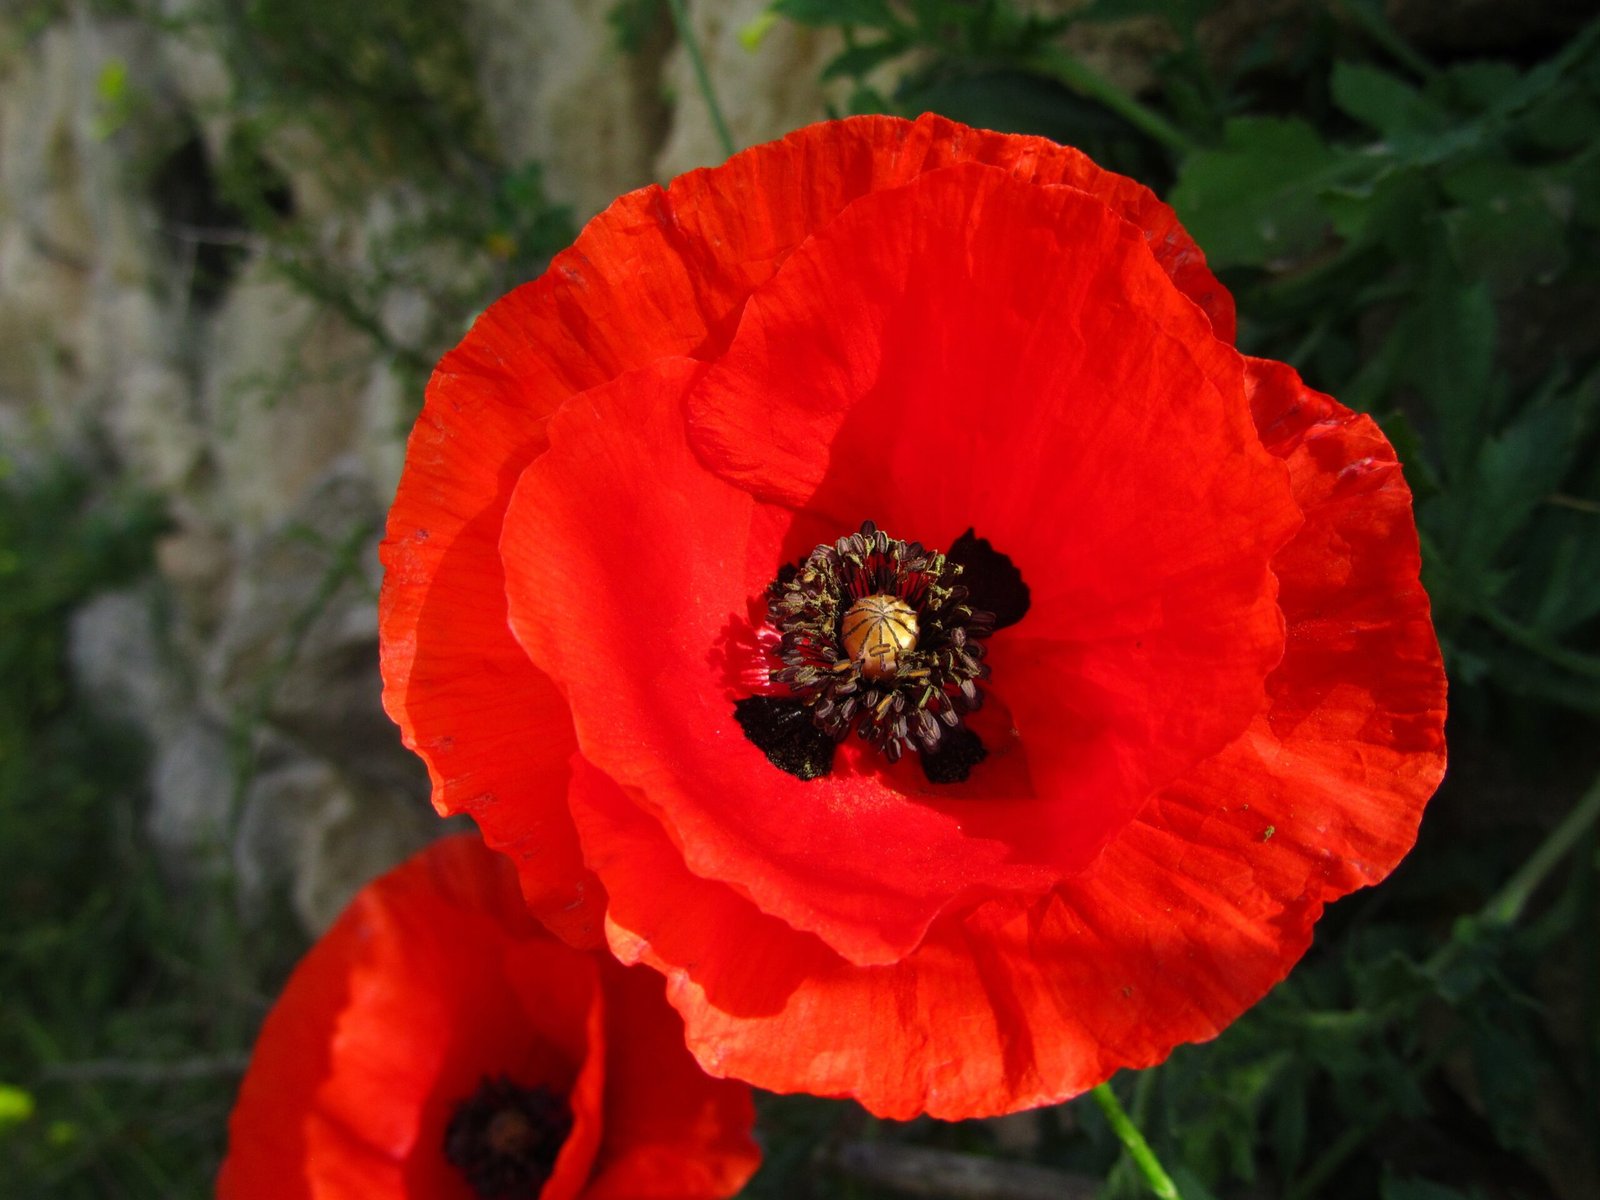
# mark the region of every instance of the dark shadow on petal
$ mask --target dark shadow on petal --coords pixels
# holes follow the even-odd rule
[[[996,630],[1019,622],[1030,607],[1030,592],[1020,573],[1007,555],[995,549],[986,539],[975,536],[975,531],[970,527],[948,549],[945,557],[963,567],[960,584],[967,588],[971,607],[993,613]]]
[[[802,780],[810,780],[829,774],[836,747],[833,738],[813,725],[804,703],[784,697],[753,696],[737,701],[734,706],[735,716],[748,739],[762,751],[774,766]]]
[[[975,766],[986,758],[988,753],[978,736],[969,729],[961,726],[947,732],[933,752],[923,752],[920,756],[923,771],[930,782],[937,784],[959,783],[966,780]]]

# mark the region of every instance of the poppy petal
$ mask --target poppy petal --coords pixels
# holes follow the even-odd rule
[[[732,352],[692,394],[700,431],[748,422],[707,454],[725,460],[728,439],[802,441],[831,416],[802,411],[818,380],[807,346],[838,362],[804,297],[835,295],[849,309],[853,276],[887,281],[842,328],[879,334],[884,312],[928,280],[907,278],[930,259],[935,287],[965,289],[953,313],[910,307],[919,348],[962,327],[997,308],[1033,330],[994,388],[1004,407],[1008,383],[1078,398],[1094,432],[1048,405],[1037,427],[1004,432],[988,446],[968,445],[964,394],[912,389],[930,400],[904,453],[894,434],[861,442],[896,456],[852,506],[831,501],[864,478],[847,449],[832,455],[848,468],[821,511],[855,511],[836,525],[813,513],[823,541],[872,512],[902,513],[913,537],[941,522],[958,533],[974,509],[1028,554],[1018,560],[1034,595],[1029,621],[1061,647],[1047,651],[1016,642],[1016,728],[1037,731],[1026,767],[1006,742],[982,772],[930,803],[935,785],[868,765],[796,788],[735,733],[715,651],[795,548],[793,522],[711,477],[684,444],[678,398],[697,374],[685,359],[633,374],[571,402],[553,420],[552,449],[526,471],[507,513],[504,541],[512,626],[534,660],[568,691],[584,754],[643,794],[672,829],[694,872],[735,883],[766,911],[820,935],[853,962],[890,962],[914,946],[938,911],[999,891],[1037,892],[1083,863],[1152,790],[1238,734],[1260,704],[1263,677],[1281,653],[1281,630],[1267,558],[1298,520],[1280,465],[1262,451],[1248,420],[1239,361],[1153,263],[1137,230],[1081,191],[1026,186],[987,166],[944,169],[861,201],[806,245],[752,301]],[[1101,307],[1128,315],[1111,356],[1071,355],[1076,371],[1061,367],[1060,340],[1105,341],[1092,323]],[[958,350],[926,357],[948,382],[999,370],[992,356]],[[925,496],[893,466],[971,452]],[[1138,480],[1107,466],[1098,448],[1119,437],[1158,463]],[[803,467],[777,452],[752,467],[781,488]],[[1072,263],[1058,273],[1006,269],[1015,260]],[[1080,469],[1046,473],[1044,446]],[[753,540],[758,528],[790,539],[788,550]],[[764,416],[740,402],[768,394],[774,405]],[[1011,487],[971,488],[970,478],[1009,479]],[[960,278],[965,261],[986,262],[976,280]],[[885,236],[923,223],[921,240]]]
[[[964,823],[969,835],[997,837],[1066,871],[1081,865],[1152,791],[1236,737],[1262,702],[1264,676],[1281,654],[1282,629],[1268,559],[1300,522],[1283,467],[1260,447],[1245,400],[1241,361],[1151,260],[1138,230],[1077,189],[1020,184],[996,169],[971,164],[943,169],[858,201],[805,244],[749,302],[736,339],[690,396],[692,443],[714,470],[765,499],[831,514],[843,532],[868,516],[896,536],[947,546],[972,526],[1017,566],[1031,598],[1026,617],[991,641],[992,689],[1009,703],[1042,804],[1027,812],[978,803]],[[962,794],[986,800],[983,770]]]
[[[545,1089],[564,1098],[571,1123],[538,1200],[620,1200],[628,1196],[686,1199],[731,1196],[756,1168],[760,1155],[749,1134],[754,1112],[746,1085],[706,1077],[684,1047],[680,1020],[663,999],[661,976],[646,969],[626,970],[608,956],[578,951],[554,938],[526,913],[511,865],[472,836],[439,842],[367,887],[297,969],[265,1024],[233,1115],[229,1151],[217,1187],[222,1200],[364,1200],[371,1197],[476,1200],[477,1192],[451,1158],[462,1146],[458,1132],[445,1135],[467,1100],[492,1116],[506,1086]]]
[[[598,1028],[600,995],[595,960],[554,941],[509,941],[507,929],[533,932],[511,870],[471,836],[441,842],[367,887],[302,961],[264,1025],[230,1123],[230,1150],[217,1187],[223,1198],[370,1195],[373,1184],[391,1180],[394,1196],[416,1187],[443,1200],[471,1200],[471,1190],[443,1158],[444,1131],[455,1103],[471,1094],[485,1075],[508,1074],[525,1086],[544,1084],[566,1094],[595,1044],[585,1030]],[[541,978],[543,995],[534,1021],[511,982],[522,975]],[[574,1105],[574,1138],[592,1143],[600,1112]]]
[[[525,472],[508,510],[504,543],[512,626],[534,660],[560,682],[569,697],[583,753],[638,791],[672,828],[693,872],[734,882],[766,910],[801,928],[813,928],[852,960],[891,961],[916,944],[932,915],[962,891],[982,889],[998,878],[1043,891],[1049,873],[1006,864],[1007,846],[966,836],[959,818],[920,801],[931,788],[909,765],[891,780],[849,745],[841,748],[842,765],[826,778],[803,781],[774,768],[738,725],[724,651],[796,534],[815,543],[818,527],[777,506],[763,505],[704,469],[688,447],[680,404],[703,366],[677,359],[593,391],[567,405],[552,423],[552,449]]]
[[[408,444],[407,463],[381,551],[386,573],[379,609],[385,708],[401,728],[403,739],[427,764],[440,813],[470,813],[489,841],[520,863],[529,906],[575,943],[593,945],[604,900],[584,871],[561,797],[573,739],[564,701],[548,679],[528,662],[505,627],[503,574],[496,546],[506,495],[522,464],[544,448],[543,423],[538,391],[524,383],[530,359],[520,334],[528,298],[520,291],[500,302],[475,324],[473,334],[441,363]]]
[[[1180,289],[1204,308],[1221,338],[1233,339],[1233,304],[1167,206],[1140,184],[1100,168],[1080,152],[1039,139],[987,133],[927,115],[915,123],[880,116],[821,123],[735,156],[724,165],[626,195],[597,217],[542,277],[495,303],[438,367],[408,447],[406,464],[380,553],[387,570],[379,609],[386,708],[429,770],[439,811],[471,813],[489,841],[518,862],[530,906],[574,944],[593,944],[604,899],[582,866],[558,797],[572,738],[560,697],[508,634],[497,546],[511,488],[523,467],[545,449],[545,420],[572,395],[668,355],[715,356],[733,333],[745,300],[802,241],[858,197],[959,161],[985,162],[1027,181],[1068,184],[1092,192],[1141,229],[1152,252]]]
[[[935,923],[923,944],[900,963],[868,968],[850,965],[817,939],[764,915],[733,890],[689,874],[668,837],[612,780],[585,763],[576,768],[572,796],[588,860],[612,889],[607,934],[620,958],[649,963],[669,976],[669,997],[685,1018],[689,1045],[707,1068],[776,1089],[852,1095],[883,1117],[984,1115],[1050,1102],[1090,1088],[1121,1067],[1153,1065],[1175,1045],[1212,1036],[1282,978],[1305,949],[1325,902],[1385,876],[1410,846],[1422,807],[1443,773],[1443,674],[1422,588],[1409,493],[1377,426],[1307,388],[1287,367],[1250,361],[1251,400],[1268,446],[1287,462],[1307,523],[1276,558],[1290,631],[1284,660],[1270,678],[1270,705],[1244,736],[1162,793],[1109,843],[1093,867],[1031,907],[993,903]]]
[[[612,1050],[605,1102],[606,1146],[594,1168],[583,1200],[676,1200],[688,1196],[730,1196],[738,1191],[758,1167],[761,1154],[749,1135],[755,1112],[748,1087],[706,1075],[685,1048],[682,1021],[665,1001],[662,976],[645,968],[625,968],[613,963],[605,967],[607,1006],[606,1039]]]

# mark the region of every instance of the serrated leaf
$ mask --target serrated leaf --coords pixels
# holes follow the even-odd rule
[[[842,77],[858,78],[867,74],[882,64],[904,53],[908,48],[908,43],[900,37],[891,37],[869,44],[849,47],[830,61],[822,72],[821,78],[827,80]]]
[[[1446,260],[1434,263],[1423,290],[1390,338],[1403,349],[1402,378],[1410,382],[1430,408],[1432,420],[1439,432],[1446,485],[1458,487],[1470,474],[1485,431],[1485,424],[1497,386],[1492,373],[1497,321],[1489,289],[1485,283],[1467,284]]]
[[[1501,1147],[1524,1154],[1536,1162],[1540,1156],[1538,1135],[1532,1120],[1540,1090],[1538,1047],[1509,1004],[1501,1003],[1486,1011],[1482,1005],[1474,1007],[1468,1036],[1475,1073],[1489,1123]]]
[[[1468,576],[1489,574],[1498,559],[1521,557],[1511,552],[1526,537],[1525,529],[1534,513],[1570,470],[1588,420],[1587,408],[1571,395],[1550,397],[1529,406],[1498,435],[1484,440],[1470,476],[1457,490],[1453,516],[1458,525],[1450,537],[1453,569]]]
[[[1544,579],[1544,593],[1532,619],[1534,626],[1555,636],[1559,636],[1600,615],[1600,588],[1593,585],[1600,576],[1600,513],[1574,512],[1566,530],[1554,540],[1554,547]]]
[[[1448,113],[1413,87],[1395,76],[1371,66],[1340,62],[1335,65],[1330,84],[1333,101],[1341,110],[1389,138],[1401,140],[1436,134],[1451,125]]]
[[[1431,216],[1430,209],[1437,205],[1436,191],[1424,172],[1407,163],[1376,165],[1370,176],[1329,188],[1320,199],[1337,233],[1351,246],[1375,243],[1399,249],[1414,248],[1417,228]]]
[[[1473,158],[1446,172],[1441,179],[1446,193],[1457,206],[1443,217],[1457,261],[1467,274],[1488,277],[1502,287],[1547,279],[1564,266],[1567,258],[1565,221],[1557,209],[1571,206],[1564,189],[1548,171],[1520,167],[1499,159]]]
[[[1354,156],[1326,145],[1313,127],[1301,120],[1254,117],[1229,121],[1222,149],[1195,152],[1185,163],[1169,200],[1192,235],[1205,247],[1209,264],[1215,267],[1242,265],[1258,266],[1307,254],[1326,237],[1332,221],[1319,196],[1351,173]]]
[[[1523,74],[1511,63],[1483,60],[1452,65],[1430,88],[1430,95],[1435,95],[1455,108],[1478,112],[1491,110],[1514,94],[1523,80]]]

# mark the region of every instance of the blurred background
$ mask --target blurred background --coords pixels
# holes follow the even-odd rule
[[[1452,678],[1451,769],[1411,857],[1384,887],[1337,904],[1292,978],[1219,1039],[1116,1086],[1189,1196],[1440,1200],[1600,1196],[1600,453],[1600,25],[1588,0],[343,0],[5,0],[0,10],[0,1196],[197,1197],[209,1194],[230,1104],[259,1023],[294,959],[356,887],[438,832],[423,773],[378,707],[375,543],[431,365],[493,297],[531,276],[611,197],[832,114],[925,111],[1071,143],[1166,195],[1238,298],[1244,349],[1293,362],[1312,384],[1376,415],[1399,450],[1418,501],[1428,580]],[[877,1122],[849,1103],[763,1097],[764,1167],[750,1196],[1121,1197],[1140,1191],[1096,1109],[1081,1103],[986,1123]]]

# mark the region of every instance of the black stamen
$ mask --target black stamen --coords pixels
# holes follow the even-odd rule
[[[920,757],[922,768],[929,781],[936,784],[958,783],[966,780],[975,766],[986,758],[988,752],[976,734],[964,726],[950,731],[933,752],[924,752]]]
[[[830,772],[836,745],[835,739],[817,727],[803,702],[792,698],[769,696],[753,696],[735,702],[735,716],[748,739],[760,749],[774,766],[802,780],[818,778]]]
[[[535,1195],[551,1175],[558,1154],[573,1126],[567,1101],[545,1087],[522,1088],[503,1075],[497,1078],[484,1077],[476,1093],[459,1103],[446,1129],[443,1150],[447,1160],[458,1169],[481,1200],[511,1200]]]
[[[973,606],[993,614],[995,630],[1014,624],[1025,615],[1030,605],[1030,592],[1020,573],[1007,555],[994,549],[987,539],[975,536],[975,531],[969,527],[950,547],[946,557],[963,567],[962,580]]]
[[[780,638],[775,652],[783,665],[770,673],[773,682],[788,687],[788,696],[753,697],[736,702],[735,715],[746,734],[776,766],[805,780],[830,771],[834,745],[854,731],[893,763],[911,751],[926,759],[936,755],[984,698],[978,684],[988,677],[984,641],[996,626],[995,615],[974,598],[964,561],[890,537],[868,520],[856,533],[819,546],[797,566],[785,565],[767,591],[768,619]],[[957,543],[981,586],[1003,606],[1009,624],[1026,612],[1029,594],[1011,561],[969,530]],[[936,783],[964,779],[985,753],[973,736],[928,773]]]

